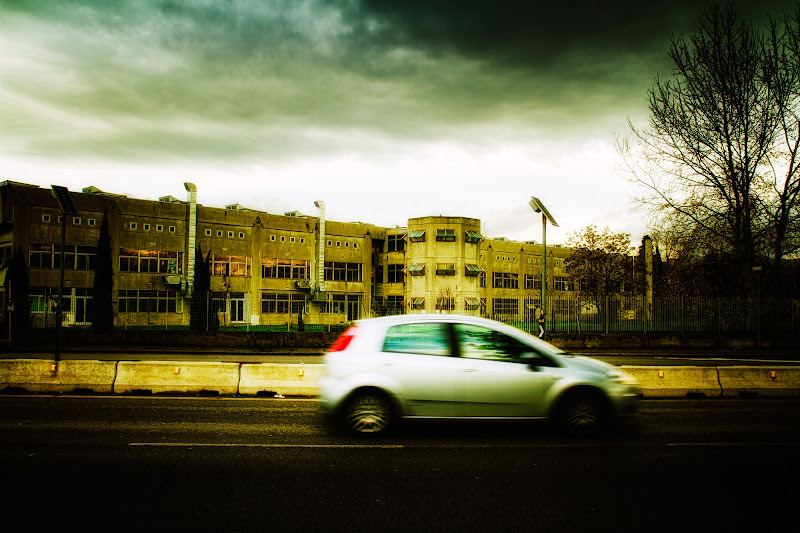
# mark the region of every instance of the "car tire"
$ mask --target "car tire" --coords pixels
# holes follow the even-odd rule
[[[602,400],[598,394],[587,391],[576,391],[565,397],[561,403],[558,418],[558,423],[562,432],[570,437],[579,438],[593,437],[601,433],[605,426],[606,419],[604,406]]]
[[[346,430],[352,434],[365,437],[382,435],[388,432],[393,422],[393,405],[386,395],[378,391],[369,390],[356,393],[347,400],[341,412],[341,419]]]

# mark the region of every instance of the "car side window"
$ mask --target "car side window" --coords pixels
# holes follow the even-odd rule
[[[530,362],[533,351],[531,347],[512,337],[500,332],[480,326],[467,324],[455,324],[459,343],[460,356],[467,358],[484,359],[514,362]]]
[[[383,348],[383,352],[408,353],[413,353],[426,355],[447,356],[451,355],[450,335],[448,325],[444,323],[412,323],[392,326],[388,329]]]

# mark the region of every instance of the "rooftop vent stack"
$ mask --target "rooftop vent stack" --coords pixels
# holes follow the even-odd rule
[[[317,248],[317,281],[316,285],[319,292],[323,292],[325,290],[324,283],[324,270],[325,248],[326,237],[325,222],[325,203],[322,201],[315,201],[314,204],[319,210],[319,226]]]
[[[197,188],[193,183],[185,182],[184,186],[188,194],[187,202],[187,216],[188,220],[186,236],[186,252],[187,260],[185,297],[192,297],[194,279],[195,263],[196,233],[197,206],[196,202],[197,194]]]

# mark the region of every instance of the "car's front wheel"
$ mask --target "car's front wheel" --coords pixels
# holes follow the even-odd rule
[[[386,433],[392,425],[393,417],[393,411],[391,402],[384,394],[378,391],[369,390],[358,392],[349,398],[342,409],[342,419],[347,430],[354,434],[362,436],[375,436]]]
[[[562,400],[558,418],[558,423],[562,431],[569,436],[581,438],[597,436],[603,429],[606,419],[602,399],[598,394],[587,391],[577,391],[570,394]]]

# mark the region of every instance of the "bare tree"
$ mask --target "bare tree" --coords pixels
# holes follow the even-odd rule
[[[757,32],[751,23],[740,18],[732,2],[721,5],[714,2],[702,11],[694,35],[673,37],[669,52],[675,68],[671,79],[656,78],[648,93],[650,116],[649,126],[639,129],[629,122],[632,135],[617,144],[633,180],[641,186],[638,201],[651,207],[655,229],[667,229],[670,234],[691,236],[691,246],[699,255],[725,254],[731,257],[741,276],[748,275],[754,258],[768,255],[779,263],[792,232],[796,232],[798,196],[798,142],[800,135],[797,113],[798,87],[798,15],[771,22],[766,32]]]

